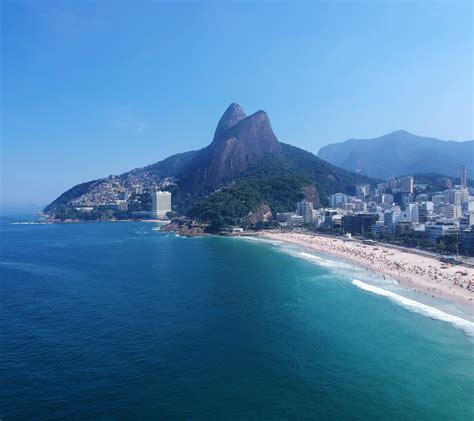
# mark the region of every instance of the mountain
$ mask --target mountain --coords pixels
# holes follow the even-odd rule
[[[220,219],[229,223],[256,213],[264,207],[270,211],[292,211],[297,201],[306,198],[317,205],[328,202],[328,195],[335,192],[353,193],[355,184],[359,183],[376,182],[367,177],[338,168],[310,153],[290,145],[279,142],[274,133],[267,113],[260,110],[248,117],[238,104],[233,103],[226,110],[219,121],[212,141],[208,146],[200,150],[173,155],[160,162],[119,175],[91,181],[77,185],[64,193],[43,210],[50,215],[69,209],[113,204],[126,193],[134,192],[138,187],[145,190],[166,189],[173,192],[173,201],[177,210],[201,219]]]
[[[294,209],[297,202],[304,199],[314,203],[315,208],[329,204],[328,198],[330,194],[337,192],[343,192],[354,195],[354,188],[357,183],[375,183],[376,180],[346,171],[318,158],[314,154],[284,143],[280,143],[281,150],[277,153],[269,154],[253,164],[230,184],[209,195],[196,199],[187,213],[198,219],[231,224],[240,223],[243,219],[248,217],[252,218],[266,208],[274,212],[287,212]],[[259,220],[258,215],[254,221]]]
[[[402,130],[397,131],[374,139],[350,139],[341,143],[330,144],[320,149],[318,156],[323,159],[333,164],[351,171],[359,172],[370,176],[384,179],[394,176],[399,176],[416,173],[441,173],[452,177],[459,176],[461,163],[467,165],[470,174],[474,174],[474,140],[461,142],[453,141],[445,141],[433,138],[418,136]]]
[[[273,131],[267,114],[263,111],[259,111],[247,117],[239,105],[234,103],[227,109],[218,124],[212,143],[200,152],[199,156],[181,173],[180,193],[181,197],[193,197],[211,192],[220,186],[247,170],[249,166],[258,161],[265,155],[281,151],[281,147]]]

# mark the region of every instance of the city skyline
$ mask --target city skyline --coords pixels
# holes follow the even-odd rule
[[[399,129],[444,139],[472,140],[472,21],[472,6],[469,2],[427,4],[301,3],[294,8],[285,3],[267,3],[222,5],[211,3],[194,4],[144,3],[138,8],[126,3],[41,3],[27,2],[2,2],[2,59],[5,69],[2,75],[4,91],[2,109],[2,205],[43,205],[68,188],[78,183],[122,172],[158,161],[174,153],[204,147],[212,138],[212,123],[229,102],[238,101],[251,110],[265,109],[271,116],[275,132],[280,140],[316,153],[322,145],[352,138],[372,138]],[[136,28],[136,33],[121,33],[123,26]],[[177,23],[184,29],[178,34],[174,31]]]

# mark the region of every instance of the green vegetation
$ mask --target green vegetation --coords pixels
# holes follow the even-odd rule
[[[150,192],[145,191],[141,194],[132,194],[128,201],[128,212],[131,217],[132,212],[144,212],[142,211],[150,212],[152,207],[151,202],[151,197]]]
[[[294,170],[300,171],[312,180],[318,191],[321,199],[321,203],[325,206],[329,204],[329,196],[334,193],[339,192],[355,195],[355,184],[368,183],[373,185],[381,181],[376,179],[345,170],[335,166],[319,158],[311,153],[287,144],[282,144],[282,156]]]
[[[265,157],[241,176],[232,184],[206,197],[198,199],[190,208],[185,210],[191,217],[201,220],[211,222],[215,228],[229,224],[249,225],[248,217],[251,212],[255,212],[261,205],[265,204],[269,206],[274,214],[278,212],[286,212],[294,210],[297,202],[304,199],[304,188],[313,187],[317,190],[315,200],[327,205],[329,195],[336,192],[354,193],[355,184],[365,182],[374,182],[374,180],[341,169],[321,160],[312,154],[282,143],[283,149],[282,153],[269,155]]]
[[[55,213],[55,218],[61,221],[71,220],[92,221],[102,221],[113,220],[117,219],[120,220],[129,219],[129,215],[127,211],[119,210],[104,206],[100,206],[90,211],[79,210],[75,208],[59,208]]]
[[[438,191],[443,191],[448,188],[442,184],[442,179],[445,178],[450,179],[454,185],[460,185],[460,179],[455,177],[449,177],[445,175],[434,173],[417,173],[413,175],[415,184],[421,184],[427,186],[426,190],[422,193],[432,194]],[[474,187],[474,181],[468,180],[468,186]]]

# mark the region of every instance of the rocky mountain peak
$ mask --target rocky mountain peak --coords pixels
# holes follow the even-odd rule
[[[214,136],[213,141],[214,142],[218,141],[227,130],[246,118],[246,114],[240,105],[236,103],[231,103],[226,110],[220,119],[216,128]]]
[[[185,182],[183,183],[182,194],[194,196],[213,191],[247,170],[250,165],[256,162],[266,154],[280,152],[281,146],[273,131],[267,113],[261,110],[247,117],[239,105],[233,102],[227,109],[219,121],[213,142],[198,155],[191,164],[185,174]]]
[[[267,113],[261,110],[245,118],[233,126],[221,135],[221,141],[233,138],[237,140],[243,145],[240,146],[245,148],[249,154],[256,156],[260,156],[268,152],[278,152],[280,149],[280,145],[277,138],[274,133]]]

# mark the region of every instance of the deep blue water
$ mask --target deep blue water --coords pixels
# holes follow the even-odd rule
[[[351,282],[328,269],[289,255],[270,245],[236,239],[214,238],[183,239],[153,231],[150,223],[94,223],[55,225],[16,225],[4,218],[1,223],[0,294],[0,418],[5,420],[34,418],[119,419],[191,418],[196,419],[276,419],[312,418],[323,419],[470,420],[474,418],[473,339],[451,325],[413,313],[386,299],[356,288]]]

